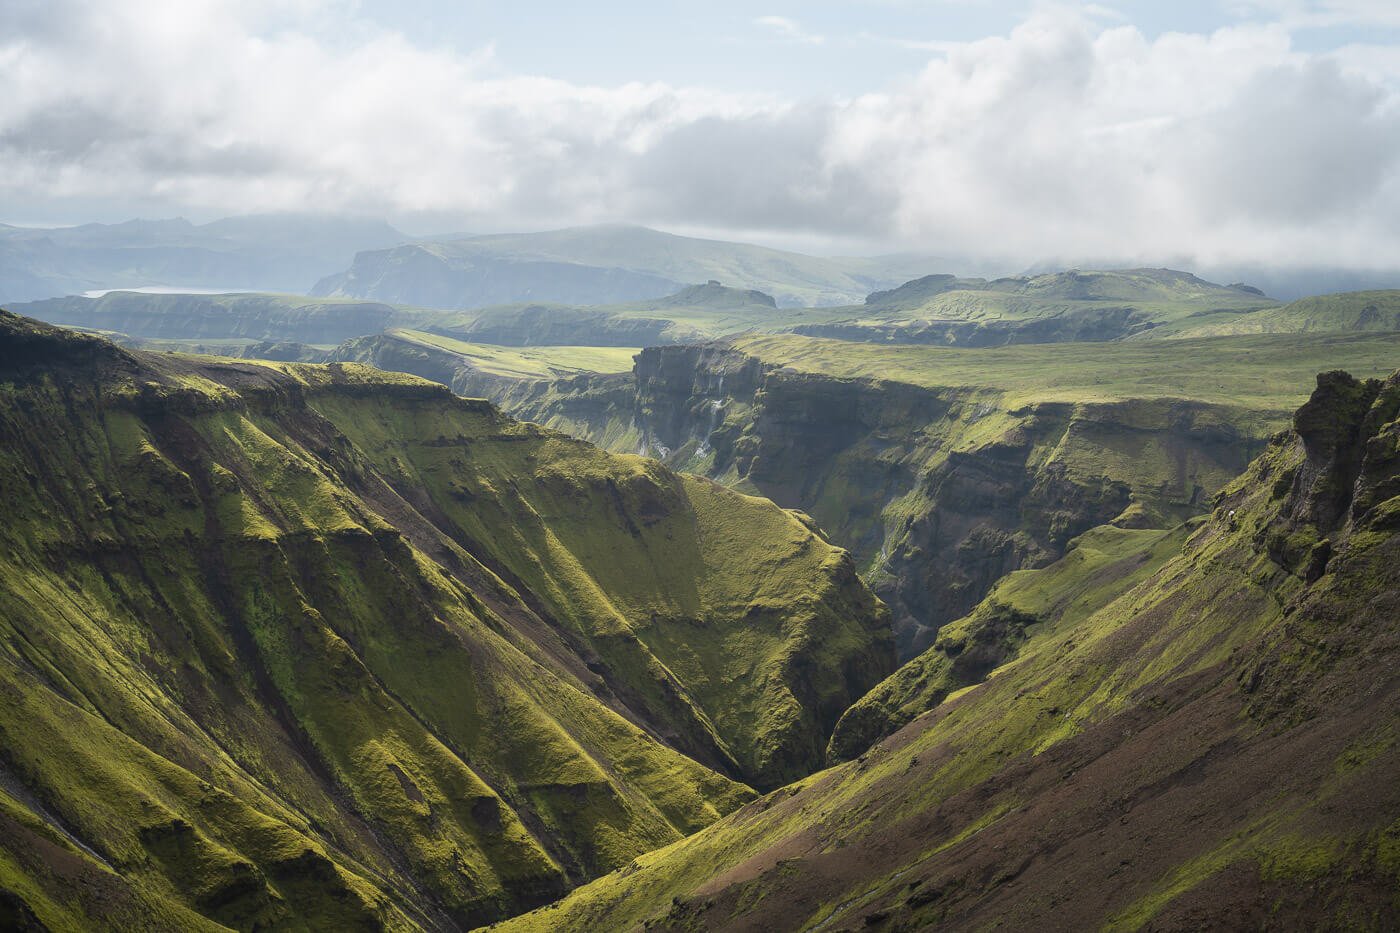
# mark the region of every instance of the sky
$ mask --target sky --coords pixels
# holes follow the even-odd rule
[[[4,0],[0,7],[0,221],[35,225],[178,216],[204,221],[228,214],[287,211],[382,216],[411,233],[544,229],[599,222],[623,222],[830,253],[924,252],[1019,264],[1087,261],[1395,267],[1400,250],[1400,0],[1103,0],[1097,3],[907,0],[603,3],[371,0]]]

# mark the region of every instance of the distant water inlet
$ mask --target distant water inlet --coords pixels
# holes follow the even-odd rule
[[[147,286],[114,288],[89,290],[82,293],[82,297],[94,299],[113,292],[128,292],[146,294],[191,294],[206,295],[235,294],[259,291],[259,289],[239,288],[204,288],[184,286],[149,285]]]

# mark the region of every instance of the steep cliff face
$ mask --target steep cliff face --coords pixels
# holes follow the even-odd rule
[[[0,915],[59,928],[205,929],[215,927],[456,928],[511,914],[698,829],[752,796],[741,780],[769,786],[812,770],[841,711],[892,668],[887,616],[857,578],[851,560],[782,510],[638,458],[614,457],[428,383],[352,365],[251,364],[132,352],[0,312],[0,478],[7,509],[0,558]]]
[[[375,334],[347,341],[338,346],[328,354],[327,361],[363,363],[385,371],[413,375],[446,385],[459,395],[478,398],[489,398],[500,381],[470,366],[459,355],[424,345],[410,342],[388,334]]]
[[[833,377],[771,364],[728,341],[703,345],[647,348],[637,356],[632,406],[615,380],[607,393],[575,393],[563,384],[498,398],[519,416],[561,427],[599,444],[623,445],[810,514],[825,532],[851,550],[868,581],[893,609],[901,657],[911,657],[930,645],[939,625],[968,614],[1006,573],[1046,565],[1062,556],[1070,539],[1110,520],[1126,526],[1168,527],[1205,509],[1209,495],[1245,466],[1283,415],[1183,399],[1028,402],[1006,391],[975,387],[930,388],[890,379]]]
[[[1328,373],[1297,417],[1185,533],[1185,543],[1092,539],[1084,566],[1035,571],[1000,609],[989,603],[938,648],[946,660],[980,654],[953,679],[977,684],[950,695],[935,691],[921,716],[851,761],[744,807],[701,833],[506,925],[505,930],[610,928],[703,929],[1018,929],[1391,928],[1400,903],[1400,667],[1400,373],[1383,382]],[[1168,543],[1176,551],[1143,576],[1109,568]],[[1097,579],[1106,571],[1129,585],[1106,595]],[[1015,656],[984,680],[975,668]]]

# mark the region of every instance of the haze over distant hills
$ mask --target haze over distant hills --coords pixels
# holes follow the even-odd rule
[[[472,309],[517,303],[599,305],[649,301],[710,280],[767,293],[785,308],[857,305],[870,294],[935,274],[995,275],[1056,273],[1070,267],[1111,269],[1135,264],[1122,261],[1040,263],[1027,270],[999,266],[985,257],[938,258],[910,253],[860,258],[815,256],[753,244],[682,236],[638,226],[610,224],[536,232],[480,235],[451,234],[416,237],[378,219],[289,213],[230,217],[198,225],[182,218],[44,228],[0,225],[0,302],[13,303],[112,289],[159,288],[174,290],[264,291],[349,297],[443,309]],[[1323,267],[1253,267],[1194,269],[1204,278],[1219,282],[1246,282],[1280,301],[1342,291],[1400,287],[1400,270],[1348,270]],[[1191,268],[1189,260],[1136,264]]]
[[[159,286],[304,292],[318,278],[349,262],[357,251],[391,246],[409,238],[381,220],[291,214],[232,217],[197,225],[182,218],[48,228],[19,227],[0,224],[0,301],[17,302],[83,293],[90,290]]]
[[[748,244],[684,237],[636,226],[603,225],[534,233],[481,236],[449,241],[422,242],[359,254],[350,269],[319,282],[312,292],[318,295],[356,297],[444,308],[469,308],[520,301],[602,304],[658,298],[687,285],[714,279],[731,286],[768,292],[782,306],[836,305],[861,300],[871,290],[891,287],[928,271],[933,261],[926,257],[820,258]]]

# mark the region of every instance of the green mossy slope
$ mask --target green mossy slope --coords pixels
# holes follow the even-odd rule
[[[1200,315],[1237,314],[1274,306],[1275,302],[1253,289],[1212,284],[1187,273],[1164,269],[1129,269],[1106,271],[1073,270],[1030,277],[1011,277],[992,280],[958,278],[951,275],[933,275],[910,281],[897,288],[869,295],[862,307],[828,310],[825,321],[799,324],[791,330],[803,335],[869,342],[981,347],[1074,341],[1111,341],[1153,334],[1156,329]]]
[[[1109,520],[1122,527],[1166,529],[1207,509],[1210,496],[1246,466],[1305,398],[1307,381],[1318,371],[1343,366],[1365,376],[1389,371],[1400,349],[1396,335],[1267,336],[1142,343],[1060,344],[982,349],[861,344],[790,336],[752,336],[695,347],[652,347],[638,353],[631,391],[620,376],[581,376],[497,394],[510,411],[615,449],[640,452],[810,514],[832,539],[851,550],[861,572],[893,610],[901,657],[909,659],[931,645],[939,627],[971,612],[1005,573],[1052,564],[1076,536]]]
[[[581,346],[535,346],[518,348],[474,343],[423,331],[396,329],[385,333],[351,340],[329,352],[321,362],[360,362],[388,371],[415,375],[447,385],[459,395],[488,398],[498,401],[549,388],[556,380],[630,372],[636,348],[623,347]]]
[[[827,752],[833,762],[853,758],[960,689],[978,684],[993,670],[1013,658],[1028,639],[1048,628],[1071,625],[1096,611],[1141,582],[1177,553],[1196,521],[1169,530],[1120,528],[1109,525],[1099,526],[1071,541],[1064,556],[1047,568],[1015,571],[1004,577],[970,615],[941,627],[931,648],[905,664],[845,711],[834,732]]]
[[[1190,316],[1144,336],[1184,338],[1225,335],[1283,333],[1400,332],[1400,290],[1380,290],[1321,295],[1301,299],[1282,306],[1249,313],[1218,312]]]
[[[734,777],[782,776],[815,763],[841,709],[890,670],[886,619],[843,555],[774,507],[506,419],[485,403],[457,399],[439,386],[358,367],[251,364],[139,353],[0,313],[0,481],[7,509],[0,560],[0,816],[0,915],[56,928],[454,928],[508,915],[706,825],[752,796]],[[691,663],[674,632],[685,631],[707,656]],[[736,643],[753,650],[736,669],[724,653]],[[686,662],[709,679],[688,684]],[[840,687],[804,691],[807,678]]]
[[[669,929],[1016,929],[1389,928],[1400,909],[1400,673],[1400,372],[1384,383],[1331,373],[1283,434],[1221,496],[1178,553],[1134,587],[1091,613],[1059,610],[1058,620],[1027,635],[1016,656],[979,685],[955,694],[858,758],[746,806],[708,829],[503,926],[502,930]],[[1062,567],[1036,578],[1048,588],[1034,603],[1068,605],[1048,590],[1085,594],[1083,575]]]
[[[807,773],[820,763],[824,743],[841,712],[893,666],[887,614],[859,583],[850,555],[821,541],[800,519],[765,500],[740,496],[704,479],[674,475],[651,459],[619,456],[604,459],[590,444],[486,415],[475,431],[501,430],[505,444],[471,446],[469,457],[453,442],[437,412],[394,403],[367,414],[335,398],[317,404],[395,488],[423,497],[416,505],[537,603],[536,608],[597,654],[591,663],[642,718],[697,757],[732,769],[758,787],[771,787]]]
[[[73,296],[36,301],[16,307],[21,314],[64,325],[123,333],[137,337],[185,340],[240,339],[255,341],[293,341],[311,344],[334,344],[360,335],[378,333],[403,313],[388,305],[376,302],[259,293],[201,294],[159,294],[113,291],[96,298]]]

